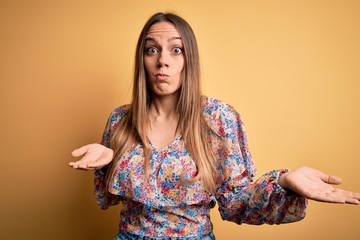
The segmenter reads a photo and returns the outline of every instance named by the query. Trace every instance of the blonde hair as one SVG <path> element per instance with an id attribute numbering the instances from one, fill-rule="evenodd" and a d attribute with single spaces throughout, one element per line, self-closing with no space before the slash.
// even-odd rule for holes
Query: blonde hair
<path id="1" fill-rule="evenodd" d="M 149 165 L 150 146 L 147 139 L 146 132 L 148 124 L 148 112 L 151 101 L 151 91 L 147 85 L 146 77 L 146 73 L 143 60 L 144 56 L 145 38 L 149 29 L 153 24 L 163 21 L 168 22 L 174 25 L 180 34 L 183 44 L 185 61 L 182 74 L 183 79 L 180 91 L 178 103 L 176 109 L 179 119 L 177 130 L 182 134 L 186 148 L 195 162 L 197 167 L 197 175 L 191 182 L 200 180 L 206 190 L 211 193 L 215 193 L 216 187 L 216 168 L 209 140 L 209 128 L 203 117 L 203 109 L 201 99 L 200 76 L 200 66 L 198 49 L 196 39 L 192 29 L 186 21 L 177 15 L 170 13 L 157 13 L 150 18 L 145 25 L 139 37 L 136 50 L 132 100 L 122 121 L 115 129 L 111 138 L 110 144 L 115 153 L 114 160 L 112 166 L 115 166 L 121 155 L 125 152 L 135 143 L 139 143 L 143 146 L 145 158 L 144 164 L 145 168 L 145 176 Z M 108 184 L 114 171 L 114 167 L 111 167 L 108 173 Z"/>

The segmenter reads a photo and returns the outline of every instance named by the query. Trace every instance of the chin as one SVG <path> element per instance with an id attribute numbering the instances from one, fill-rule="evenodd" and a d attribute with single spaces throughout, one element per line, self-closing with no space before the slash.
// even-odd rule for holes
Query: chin
<path id="1" fill-rule="evenodd" d="M 163 97 L 164 96 L 171 96 L 178 97 L 180 92 L 178 89 L 176 90 L 172 90 L 174 91 L 168 90 L 157 90 L 153 91 L 153 93 L 154 95 Z"/>

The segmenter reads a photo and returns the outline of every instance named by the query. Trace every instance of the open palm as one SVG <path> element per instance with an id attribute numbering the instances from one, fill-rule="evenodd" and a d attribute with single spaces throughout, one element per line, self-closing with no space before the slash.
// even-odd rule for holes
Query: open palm
<path id="1" fill-rule="evenodd" d="M 336 185 L 341 184 L 342 180 L 339 177 L 327 175 L 315 169 L 307 167 L 301 167 L 284 174 L 279 182 L 282 186 L 286 188 L 290 189 L 300 194 L 309 199 L 317 201 L 333 203 L 342 203 L 359 204 L 360 198 L 360 193 L 351 192 L 332 186 L 332 184 Z M 283 183 L 282 185 L 280 181 Z"/>
<path id="2" fill-rule="evenodd" d="M 106 147 L 100 144 L 95 143 L 93 144 L 89 144 L 76 149 L 71 153 L 73 157 L 77 157 L 84 156 L 78 161 L 69 163 L 69 166 L 75 168 L 75 169 L 86 170 L 92 170 L 101 168 L 107 165 L 112 161 L 114 153 L 112 149 Z"/>

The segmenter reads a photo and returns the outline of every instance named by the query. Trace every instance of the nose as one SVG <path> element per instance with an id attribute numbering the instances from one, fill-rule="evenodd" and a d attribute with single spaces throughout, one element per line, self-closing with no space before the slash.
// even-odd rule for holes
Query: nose
<path id="1" fill-rule="evenodd" d="M 161 51 L 158 58 L 158 67 L 160 68 L 165 67 L 169 67 L 169 58 L 168 53 L 165 52 L 167 51 Z"/>

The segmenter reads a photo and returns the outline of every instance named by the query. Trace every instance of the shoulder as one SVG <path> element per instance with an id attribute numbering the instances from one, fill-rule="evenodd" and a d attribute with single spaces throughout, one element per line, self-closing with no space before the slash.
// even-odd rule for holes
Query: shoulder
<path id="1" fill-rule="evenodd" d="M 129 109 L 129 105 L 127 103 L 126 105 L 122 105 L 115 108 L 111 113 L 108 120 L 108 124 L 112 127 L 115 125 L 117 125 L 124 117 L 127 113 Z"/>
<path id="2" fill-rule="evenodd" d="M 212 131 L 216 133 L 218 136 L 225 137 L 230 133 L 238 130 L 243 128 L 243 123 L 239 113 L 235 109 L 234 107 L 217 99 L 209 97 L 204 96 L 202 97 L 203 111 L 203 116 L 205 121 Z"/>
<path id="3" fill-rule="evenodd" d="M 111 113 L 109 117 L 105 128 L 102 137 L 101 144 L 102 144 L 107 147 L 111 147 L 110 142 L 111 136 L 114 130 L 122 120 L 128 111 L 129 105 L 123 105 L 114 109 Z"/>
<path id="4" fill-rule="evenodd" d="M 238 114 L 234 107 L 220 100 L 213 98 L 205 96 L 202 96 L 202 98 L 203 114 L 212 118 L 215 118 L 220 117 L 224 115 L 238 115 Z"/>

